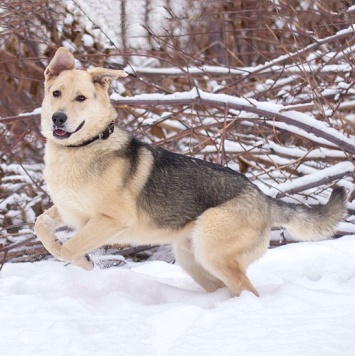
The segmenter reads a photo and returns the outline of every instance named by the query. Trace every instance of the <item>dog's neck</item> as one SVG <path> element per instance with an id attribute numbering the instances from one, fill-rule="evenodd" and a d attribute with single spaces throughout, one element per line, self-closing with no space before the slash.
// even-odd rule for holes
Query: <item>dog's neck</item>
<path id="1" fill-rule="evenodd" d="M 79 144 L 75 145 L 69 145 L 65 147 L 70 147 L 74 148 L 83 147 L 88 145 L 97 140 L 106 140 L 114 131 L 114 121 L 112 121 L 108 127 L 103 131 L 96 136 L 89 139 Z"/>

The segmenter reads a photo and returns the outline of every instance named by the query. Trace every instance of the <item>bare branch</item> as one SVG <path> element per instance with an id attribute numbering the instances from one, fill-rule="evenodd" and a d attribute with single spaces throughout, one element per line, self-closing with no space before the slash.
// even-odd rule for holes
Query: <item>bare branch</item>
<path id="1" fill-rule="evenodd" d="M 153 106 L 162 105 L 200 105 L 202 104 L 215 107 L 227 107 L 234 110 L 243 111 L 256 114 L 260 117 L 264 117 L 270 120 L 275 120 L 280 121 L 298 128 L 308 133 L 321 137 L 345 151 L 355 156 L 355 144 L 336 130 L 327 126 L 323 123 L 310 116 L 303 113 L 293 112 L 287 112 L 283 113 L 283 107 L 279 105 L 240 98 L 233 97 L 228 95 L 208 93 L 198 90 L 198 93 L 195 89 L 188 92 L 177 93 L 169 95 L 151 94 L 140 95 L 133 97 L 123 97 L 113 96 L 113 100 L 120 105 L 149 105 Z M 298 135 L 302 136 L 301 130 Z"/>

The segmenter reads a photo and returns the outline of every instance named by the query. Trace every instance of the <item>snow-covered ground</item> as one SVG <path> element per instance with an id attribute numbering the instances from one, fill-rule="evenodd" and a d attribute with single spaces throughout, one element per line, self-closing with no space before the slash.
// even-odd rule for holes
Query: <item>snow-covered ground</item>
<path id="1" fill-rule="evenodd" d="M 128 268 L 95 269 L 89 273 L 74 266 L 53 261 L 19 264 L 6 263 L 0 274 L 0 355 L 8 356 L 17 355 L 26 356 L 127 355 L 204 355 L 265 355 L 310 356 L 355 355 L 355 236 L 348 236 L 340 239 L 321 242 L 292 244 L 267 251 L 266 255 L 250 267 L 248 275 L 261 294 L 260 299 L 245 291 L 239 298 L 232 298 L 225 288 L 211 294 L 204 293 L 178 266 L 159 261 L 133 264 Z"/>

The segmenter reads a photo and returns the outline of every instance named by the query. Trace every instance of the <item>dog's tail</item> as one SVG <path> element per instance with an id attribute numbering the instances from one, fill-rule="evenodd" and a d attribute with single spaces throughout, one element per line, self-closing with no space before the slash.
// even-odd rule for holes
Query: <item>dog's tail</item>
<path id="1" fill-rule="evenodd" d="M 317 206 L 312 208 L 302 205 L 291 204 L 272 199 L 271 208 L 271 219 L 273 227 L 285 227 L 292 236 L 298 240 L 303 241 L 313 241 L 322 240 L 333 236 L 336 232 L 336 228 L 338 223 L 347 216 L 347 206 L 346 208 L 347 196 L 346 192 L 343 187 L 339 187 L 334 189 L 327 204 Z"/>

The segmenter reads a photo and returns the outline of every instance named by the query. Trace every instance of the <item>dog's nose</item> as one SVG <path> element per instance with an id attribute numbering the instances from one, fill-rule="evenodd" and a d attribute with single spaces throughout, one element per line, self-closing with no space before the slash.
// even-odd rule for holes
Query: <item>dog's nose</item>
<path id="1" fill-rule="evenodd" d="M 65 123 L 67 120 L 67 115 L 65 113 L 61 112 L 57 112 L 52 115 L 52 120 L 53 124 L 57 127 L 62 127 Z"/>

